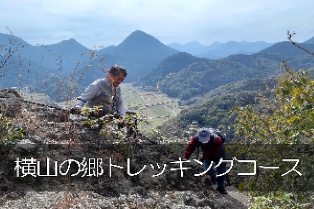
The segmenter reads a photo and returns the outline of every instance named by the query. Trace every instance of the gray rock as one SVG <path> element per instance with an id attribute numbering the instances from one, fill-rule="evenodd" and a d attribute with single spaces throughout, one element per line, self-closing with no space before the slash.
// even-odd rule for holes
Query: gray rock
<path id="1" fill-rule="evenodd" d="M 18 92 L 14 89 L 4 89 L 0 90 L 0 96 L 9 97 L 11 98 L 0 98 L 0 112 L 1 114 L 1 110 L 7 110 L 4 112 L 7 117 L 9 117 L 13 118 L 20 114 L 21 114 L 22 108 L 22 102 L 18 99 L 22 99 L 22 98 Z"/>
<path id="2" fill-rule="evenodd" d="M 13 150 L 17 152 L 20 152 L 33 153 L 38 149 L 38 145 L 31 141 L 32 140 L 26 139 L 22 139 L 22 140 L 17 142 L 12 149 Z"/>

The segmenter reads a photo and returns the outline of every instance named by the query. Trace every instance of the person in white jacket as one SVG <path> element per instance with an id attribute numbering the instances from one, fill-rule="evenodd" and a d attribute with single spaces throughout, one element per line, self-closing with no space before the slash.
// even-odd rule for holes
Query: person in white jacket
<path id="1" fill-rule="evenodd" d="M 83 106 L 86 105 L 87 107 L 102 106 L 101 110 L 98 115 L 93 115 L 93 117 L 100 117 L 105 115 L 109 113 L 114 114 L 118 113 L 120 118 L 125 117 L 126 111 L 125 105 L 122 96 L 121 90 L 119 86 L 127 76 L 127 71 L 122 67 L 117 65 L 113 65 L 110 69 L 108 74 L 106 78 L 102 78 L 97 80 L 90 84 L 84 92 L 78 97 L 76 102 L 74 106 L 75 107 L 71 109 L 71 113 L 79 114 Z"/>

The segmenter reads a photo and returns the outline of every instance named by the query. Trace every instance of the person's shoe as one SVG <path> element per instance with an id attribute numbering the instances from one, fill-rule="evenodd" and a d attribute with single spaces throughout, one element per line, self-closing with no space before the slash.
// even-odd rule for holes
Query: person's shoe
<path id="1" fill-rule="evenodd" d="M 224 189 L 217 189 L 217 191 L 221 194 L 228 194 L 228 192 Z"/>

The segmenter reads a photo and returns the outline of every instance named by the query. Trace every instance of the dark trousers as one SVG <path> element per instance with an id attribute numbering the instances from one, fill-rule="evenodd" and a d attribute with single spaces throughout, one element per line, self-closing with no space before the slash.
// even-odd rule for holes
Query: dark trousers
<path id="1" fill-rule="evenodd" d="M 210 166 L 212 161 L 214 162 L 208 172 L 206 172 L 206 175 L 208 175 L 212 178 L 216 178 L 216 173 L 221 174 L 225 173 L 226 171 L 226 162 L 222 162 L 216 169 L 217 169 L 217 173 L 214 168 L 214 167 L 219 164 L 220 159 L 226 160 L 226 155 L 224 152 L 224 154 L 218 157 L 212 158 L 213 159 L 208 159 L 204 161 L 204 171 L 206 171 L 209 167 Z M 219 190 L 224 189 L 224 183 L 226 175 L 218 176 L 217 181 L 217 189 Z"/>

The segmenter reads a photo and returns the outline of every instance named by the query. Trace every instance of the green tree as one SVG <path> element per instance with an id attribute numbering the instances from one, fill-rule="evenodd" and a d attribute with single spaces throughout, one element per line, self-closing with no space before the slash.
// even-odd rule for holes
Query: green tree
<path id="1" fill-rule="evenodd" d="M 259 105 L 248 104 L 246 106 L 234 108 L 237 115 L 234 126 L 236 135 L 245 137 L 246 149 L 236 149 L 232 151 L 234 155 L 245 154 L 246 158 L 254 159 L 264 166 L 278 166 L 283 171 L 289 171 L 293 166 L 293 164 L 287 165 L 282 159 L 287 158 L 300 160 L 298 170 L 302 176 L 295 172 L 283 177 L 278 170 L 267 170 L 257 169 L 257 173 L 253 178 L 248 178 L 240 185 L 240 189 L 249 191 L 253 198 L 252 208 L 298 208 L 313 207 L 310 202 L 314 195 L 309 191 L 313 188 L 314 180 L 312 177 L 314 171 L 313 167 L 314 159 L 313 155 L 314 129 L 314 120 L 313 116 L 314 108 L 314 81 L 311 77 L 311 74 L 302 69 L 297 72 L 292 68 L 288 67 L 284 60 L 280 65 L 284 67 L 285 73 L 277 81 L 277 85 L 275 89 L 268 89 L 270 95 L 266 96 L 260 93 Z M 248 165 L 245 169 L 251 169 Z"/>
<path id="2" fill-rule="evenodd" d="M 310 78 L 306 77 L 306 75 L 311 76 L 308 72 L 301 70 L 295 73 L 294 69 L 290 68 L 283 61 L 280 65 L 284 65 L 286 72 L 278 81 L 277 89 L 273 90 L 272 94 L 269 98 L 261 94 L 260 99 L 261 106 L 258 108 L 254 105 L 250 104 L 243 107 L 237 107 L 236 111 L 238 115 L 235 126 L 237 135 L 243 134 L 251 142 L 260 142 L 268 144 L 274 143 L 277 144 L 297 144 L 310 143 L 314 142 L 313 134 L 314 132 L 314 119 L 313 115 L 314 101 L 314 80 Z"/>

